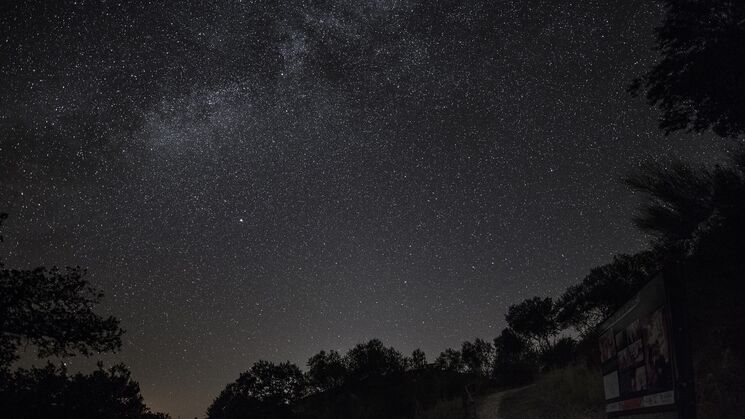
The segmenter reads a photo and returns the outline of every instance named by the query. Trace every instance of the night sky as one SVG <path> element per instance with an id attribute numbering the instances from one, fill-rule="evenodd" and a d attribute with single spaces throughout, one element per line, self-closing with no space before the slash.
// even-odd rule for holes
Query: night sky
<path id="1" fill-rule="evenodd" d="M 682 134 L 662 137 L 653 109 L 625 92 L 629 82 L 655 62 L 653 31 L 663 12 L 650 0 L 538 1 L 288 0 L 268 1 L 118 2 L 114 1 L 6 2 L 0 9 L 0 210 L 10 213 L 1 255 L 10 267 L 81 265 L 89 269 L 89 279 L 107 294 L 100 311 L 120 317 L 126 331 L 123 352 L 102 359 L 130 365 L 149 406 L 182 418 L 200 416 L 222 388 L 259 359 L 290 360 L 304 367 L 306 359 L 323 348 L 343 351 L 374 336 L 406 353 L 420 346 L 431 360 L 442 350 L 478 336 L 491 339 L 502 330 L 506 307 L 532 295 L 556 295 L 617 253 L 641 250 L 648 240 L 634 229 L 630 217 L 639 201 L 619 180 L 641 163 L 678 156 L 698 163 L 719 159 L 723 149 L 712 140 Z M 73 357 L 71 367 L 89 368 L 91 361 Z"/>

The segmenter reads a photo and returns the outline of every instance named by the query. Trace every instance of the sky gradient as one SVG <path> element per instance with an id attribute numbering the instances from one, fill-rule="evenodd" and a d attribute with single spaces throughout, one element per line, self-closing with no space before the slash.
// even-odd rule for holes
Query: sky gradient
<path id="1" fill-rule="evenodd" d="M 188 5 L 147 2 L 14 2 L 0 7 L 0 210 L 10 213 L 1 254 L 9 266 L 83 266 L 107 296 L 101 310 L 119 317 L 126 331 L 123 352 L 103 359 L 130 365 L 149 406 L 181 418 L 201 416 L 219 391 L 259 358 L 300 364 L 322 349 L 345 350 L 374 336 L 406 353 L 421 347 L 431 360 L 442 350 L 477 336 L 492 340 L 505 325 L 503 315 L 509 305 L 538 294 L 554 296 L 615 254 L 643 249 L 647 239 L 634 229 L 630 218 L 638 200 L 619 180 L 642 163 L 676 156 L 699 163 L 720 159 L 723 148 L 712 139 L 701 141 L 682 133 L 663 138 L 652 109 L 626 92 L 627 85 L 654 62 L 653 31 L 663 12 L 649 1 L 448 1 L 275 1 L 192 2 Z M 90 362 L 75 357 L 67 363 L 86 369 Z"/>

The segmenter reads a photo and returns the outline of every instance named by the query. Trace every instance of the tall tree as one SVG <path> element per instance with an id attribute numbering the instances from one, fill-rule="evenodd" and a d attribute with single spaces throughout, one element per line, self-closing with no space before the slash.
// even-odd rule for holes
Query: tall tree
<path id="1" fill-rule="evenodd" d="M 321 351 L 309 359 L 307 364 L 309 368 L 308 374 L 309 384 L 321 391 L 326 391 L 341 386 L 344 382 L 348 373 L 346 366 L 342 357 L 337 351 L 332 350 L 328 352 Z"/>
<path id="2" fill-rule="evenodd" d="M 557 316 L 558 311 L 551 297 L 543 298 L 535 297 L 524 301 L 509 307 L 505 318 L 509 326 L 513 331 L 522 336 L 531 340 L 543 350 L 549 349 L 553 344 L 555 337 L 559 334 L 560 327 Z"/>
<path id="3" fill-rule="evenodd" d="M 506 328 L 494 340 L 495 356 L 492 374 L 495 379 L 499 382 L 506 385 L 515 385 L 530 382 L 537 371 L 537 365 L 535 362 L 535 356 L 532 343 L 527 339 L 516 333 L 512 329 Z"/>
<path id="4" fill-rule="evenodd" d="M 17 358 L 18 347 L 29 343 L 36 347 L 40 357 L 51 356 L 68 356 L 78 353 L 88 356 L 100 352 L 114 351 L 120 348 L 123 330 L 119 326 L 119 320 L 113 317 L 103 317 L 93 311 L 103 297 L 103 293 L 91 285 L 85 278 L 85 270 L 78 267 L 62 270 L 55 267 L 49 269 L 42 267 L 28 270 L 22 269 L 8 269 L 0 262 L 0 366 L 8 365 Z M 0 218 L 0 225 L 7 216 L 3 214 Z"/>
<path id="5" fill-rule="evenodd" d="M 207 419 L 214 419 L 263 418 L 261 419 L 291 417 L 290 404 L 300 398 L 304 394 L 305 384 L 303 375 L 298 367 L 288 362 L 277 364 L 265 361 L 258 361 L 247 371 L 241 374 L 235 382 L 228 384 L 225 388 L 213 402 L 207 412 Z"/>
<path id="6" fill-rule="evenodd" d="M 662 58 L 646 74 L 632 83 L 630 90 L 634 93 L 645 92 L 648 102 L 660 110 L 660 126 L 668 133 L 678 130 L 702 131 L 710 129 L 722 137 L 738 137 L 745 133 L 745 2 L 729 0 L 663 0 L 665 14 L 663 25 L 656 30 L 657 46 Z"/>
<path id="7" fill-rule="evenodd" d="M 377 339 L 373 339 L 365 343 L 357 344 L 355 347 L 349 350 L 345 357 L 350 376 L 355 379 L 362 379 L 372 376 L 379 376 L 402 371 L 405 369 L 403 356 L 398 351 L 391 347 L 385 347 L 381 341 Z"/>
<path id="8" fill-rule="evenodd" d="M 530 341 L 521 336 L 508 327 L 502 330 L 499 336 L 494 339 L 495 357 L 495 362 L 515 362 L 526 358 L 529 356 L 533 349 Z"/>
<path id="9" fill-rule="evenodd" d="M 435 361 L 435 368 L 441 370 L 459 372 L 463 372 L 465 366 L 463 362 L 462 355 L 460 351 L 448 348 L 437 357 Z"/>
<path id="10" fill-rule="evenodd" d="M 425 353 L 421 349 L 417 348 L 412 353 L 409 365 L 409 368 L 413 370 L 419 370 L 427 368 L 427 362 Z"/>
<path id="11" fill-rule="evenodd" d="M 563 327 L 573 327 L 583 336 L 590 334 L 599 323 L 617 309 L 647 282 L 661 267 L 660 257 L 656 251 L 643 251 L 633 255 L 616 255 L 611 263 L 599 267 L 593 268 L 580 284 L 570 286 L 559 299 L 557 303 L 558 310 L 557 319 Z"/>
<path id="12" fill-rule="evenodd" d="M 477 337 L 473 342 L 466 341 L 462 345 L 461 351 L 463 363 L 468 371 L 469 372 L 480 375 L 488 375 L 492 365 L 494 357 L 494 348 L 491 343 Z"/>

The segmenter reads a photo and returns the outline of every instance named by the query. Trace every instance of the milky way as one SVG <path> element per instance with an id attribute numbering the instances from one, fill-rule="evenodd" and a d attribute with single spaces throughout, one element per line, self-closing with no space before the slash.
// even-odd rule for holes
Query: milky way
<path id="1" fill-rule="evenodd" d="M 650 1 L 484 1 L 320 1 L 167 3 L 95 1 L 61 2 L 7 2 L 0 11 L 0 140 L 1 210 L 11 213 L 2 254 L 10 266 L 77 265 L 88 267 L 90 280 L 107 294 L 103 310 L 120 318 L 127 332 L 123 352 L 103 359 L 130 365 L 150 407 L 184 417 L 200 416 L 221 388 L 258 359 L 304 361 L 322 348 L 342 350 L 374 336 L 406 353 L 420 346 L 432 358 L 442 349 L 479 336 L 490 339 L 500 332 L 506 307 L 532 295 L 555 295 L 616 253 L 640 250 L 647 240 L 633 229 L 630 217 L 637 200 L 618 180 L 644 162 L 674 155 L 700 162 L 718 158 L 721 148 L 685 135 L 661 136 L 654 111 L 625 91 L 628 84 L 654 62 L 653 30 L 662 12 Z M 74 357 L 68 363 L 85 369 L 90 363 Z"/>

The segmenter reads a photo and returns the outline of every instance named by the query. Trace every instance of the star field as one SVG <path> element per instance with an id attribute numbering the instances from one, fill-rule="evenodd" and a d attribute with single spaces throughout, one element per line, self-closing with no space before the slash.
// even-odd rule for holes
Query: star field
<path id="1" fill-rule="evenodd" d="M 631 79 L 654 63 L 653 32 L 662 11 L 647 1 L 484 1 L 455 2 L 331 0 L 278 2 L 240 1 L 173 3 L 96 1 L 58 2 L 27 1 L 0 6 L 0 36 L 0 210 L 10 213 L 2 249 L 9 266 L 76 265 L 88 267 L 90 280 L 107 294 L 103 309 L 121 319 L 126 332 L 123 352 L 104 359 L 129 364 L 149 406 L 178 417 L 200 416 L 222 387 L 258 359 L 304 361 L 322 348 L 342 350 L 374 336 L 407 353 L 420 346 L 430 357 L 477 335 L 491 340 L 503 328 L 505 307 L 535 295 L 556 295 L 614 254 L 641 249 L 646 239 L 632 227 L 631 216 L 637 201 L 619 180 L 640 163 L 673 155 L 697 161 L 719 159 L 720 148 L 681 135 L 662 137 L 651 108 L 625 91 Z"/>

